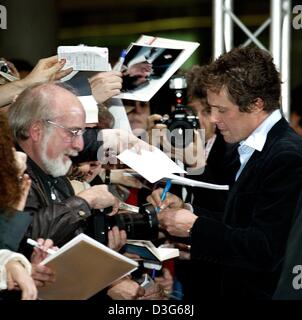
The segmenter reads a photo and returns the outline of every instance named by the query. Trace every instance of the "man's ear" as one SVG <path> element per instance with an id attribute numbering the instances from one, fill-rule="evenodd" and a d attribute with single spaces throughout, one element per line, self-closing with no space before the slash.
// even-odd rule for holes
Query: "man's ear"
<path id="1" fill-rule="evenodd" d="M 262 112 L 264 108 L 264 101 L 260 98 L 256 98 L 253 103 L 252 110 L 252 112 L 257 113 Z"/>
<path id="2" fill-rule="evenodd" d="M 30 138 L 35 142 L 39 142 L 42 137 L 43 133 L 43 126 L 41 122 L 40 121 L 36 121 L 38 122 L 35 122 L 30 126 L 29 131 Z"/>

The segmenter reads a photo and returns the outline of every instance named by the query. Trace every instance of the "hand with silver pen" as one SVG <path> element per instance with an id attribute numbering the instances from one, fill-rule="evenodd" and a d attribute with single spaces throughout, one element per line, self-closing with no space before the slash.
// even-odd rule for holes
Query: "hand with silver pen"
<path id="1" fill-rule="evenodd" d="M 59 248 L 53 246 L 53 241 L 49 239 L 44 240 L 44 239 L 39 238 L 37 241 L 37 246 L 35 246 L 34 251 L 31 257 L 32 271 L 32 277 L 34 280 L 37 287 L 41 287 L 45 286 L 47 282 L 51 283 L 55 282 L 55 274 L 51 268 L 45 266 L 40 264 L 48 255 L 50 251 L 48 250 L 53 250 L 53 252 L 57 251 L 58 249 Z"/>

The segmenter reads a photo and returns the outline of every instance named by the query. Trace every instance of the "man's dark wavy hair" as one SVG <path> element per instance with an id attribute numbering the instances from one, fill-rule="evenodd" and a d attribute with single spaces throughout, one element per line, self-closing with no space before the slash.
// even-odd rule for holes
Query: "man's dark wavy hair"
<path id="1" fill-rule="evenodd" d="M 203 69 L 205 89 L 218 93 L 222 88 L 226 88 L 229 97 L 232 102 L 239 106 L 240 112 L 250 112 L 253 104 L 257 98 L 261 98 L 264 103 L 264 110 L 268 113 L 280 108 L 281 82 L 279 73 L 274 65 L 272 56 L 267 52 L 256 47 L 249 46 L 244 48 L 236 48 L 222 55 L 216 60 Z"/>

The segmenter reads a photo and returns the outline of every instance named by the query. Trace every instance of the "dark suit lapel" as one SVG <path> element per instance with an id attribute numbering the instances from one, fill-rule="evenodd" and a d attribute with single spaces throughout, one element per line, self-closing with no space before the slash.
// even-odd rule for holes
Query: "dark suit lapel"
<path id="1" fill-rule="evenodd" d="M 244 189 L 244 185 L 247 184 L 252 175 L 257 174 L 258 169 L 262 164 L 268 153 L 275 143 L 276 139 L 289 127 L 288 123 L 283 117 L 275 124 L 269 132 L 264 146 L 262 151 L 260 152 L 256 150 L 253 153 L 251 157 L 245 166 L 237 180 L 234 184 L 230 190 L 226 207 L 225 213 L 231 212 L 233 210 L 230 210 L 233 203 L 233 200 L 238 191 Z"/>

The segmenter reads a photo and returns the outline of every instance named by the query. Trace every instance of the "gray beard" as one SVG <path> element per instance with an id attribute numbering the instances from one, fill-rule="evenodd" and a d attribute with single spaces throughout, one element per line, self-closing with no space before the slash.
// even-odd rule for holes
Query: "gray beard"
<path id="1" fill-rule="evenodd" d="M 41 142 L 41 161 L 47 173 L 54 177 L 65 176 L 69 170 L 72 164 L 72 162 L 69 158 L 69 160 L 65 162 L 63 161 L 64 155 L 64 154 L 59 155 L 56 159 L 50 159 L 47 157 L 46 150 L 49 141 L 50 135 L 50 133 L 46 133 Z M 73 156 L 76 156 L 78 153 L 75 151 L 69 150 L 71 151 L 69 151 L 65 153 Z"/>

